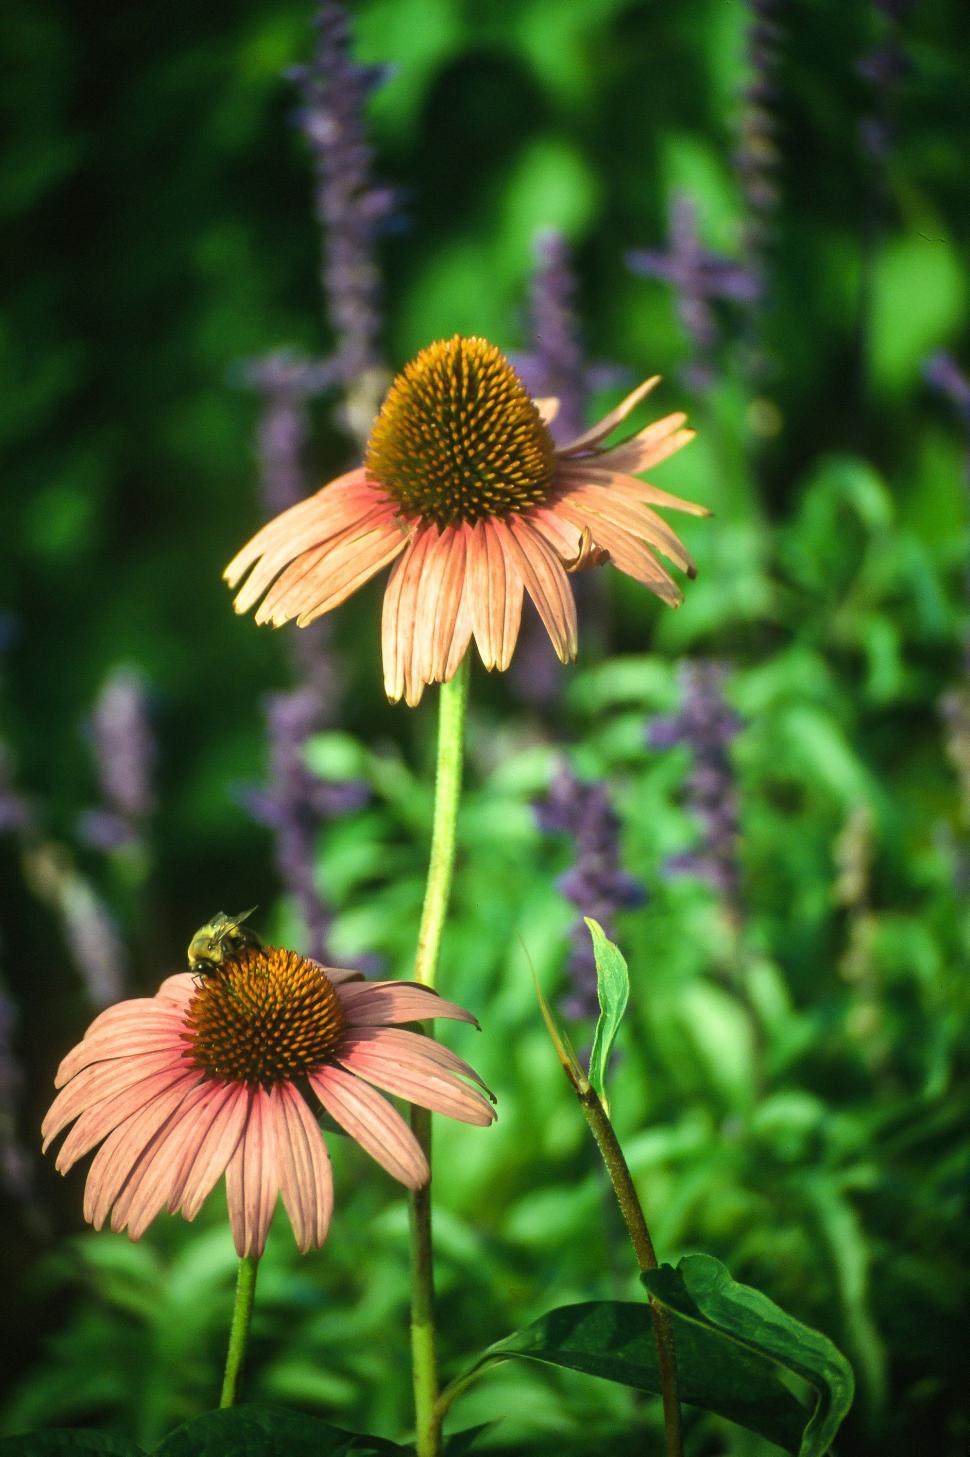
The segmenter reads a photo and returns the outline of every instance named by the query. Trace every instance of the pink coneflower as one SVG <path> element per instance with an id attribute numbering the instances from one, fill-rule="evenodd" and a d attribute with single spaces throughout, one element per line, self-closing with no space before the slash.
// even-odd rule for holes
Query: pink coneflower
<path id="1" fill-rule="evenodd" d="M 695 568 L 683 544 L 652 507 L 663 506 L 702 516 L 708 511 L 636 478 L 692 439 L 682 412 L 672 413 L 606 450 L 600 445 L 658 381 L 648 379 L 591 429 L 557 448 L 547 428 L 559 405 L 555 399 L 533 401 L 503 353 L 483 339 L 456 337 L 424 348 L 394 381 L 373 427 L 363 463 L 265 525 L 236 556 L 224 573 L 232 588 L 252 569 L 234 604 L 243 613 L 261 599 L 256 621 L 279 626 L 294 618 L 303 627 L 344 601 L 383 567 L 394 562 L 383 603 L 384 682 L 389 699 L 417 704 L 427 683 L 446 681 L 456 672 L 473 635 L 486 668 L 507 669 L 518 637 L 524 591 L 529 592 L 561 661 L 576 656 L 576 609 L 567 574 L 607 559 L 673 606 L 683 595 L 656 555 L 657 550 L 692 576 Z"/>
<path id="2" fill-rule="evenodd" d="M 440 1017 L 475 1022 L 469 1013 L 418 985 L 398 982 L 364 983 L 355 972 L 332 969 L 285 949 L 249 949 L 201 981 L 185 973 L 167 978 L 154 997 L 125 1001 L 103 1012 L 61 1064 L 55 1082 L 61 1089 L 43 1123 L 44 1147 L 73 1121 L 55 1165 L 63 1173 L 100 1142 L 86 1181 L 84 1215 L 98 1229 L 106 1222 L 137 1240 L 164 1207 L 192 1220 L 224 1171 L 234 1244 L 241 1257 L 261 1254 L 280 1193 L 301 1252 L 326 1240 L 333 1202 L 331 1168 L 311 1097 L 394 1177 L 413 1189 L 429 1180 L 428 1162 L 408 1126 L 377 1088 L 468 1123 L 487 1125 L 495 1116 L 484 1096 L 462 1079 L 485 1086 L 468 1064 L 434 1041 L 393 1024 Z"/>

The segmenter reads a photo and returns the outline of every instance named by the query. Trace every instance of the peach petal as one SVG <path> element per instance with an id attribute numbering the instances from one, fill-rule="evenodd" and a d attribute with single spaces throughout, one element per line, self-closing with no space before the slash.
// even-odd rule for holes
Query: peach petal
<path id="1" fill-rule="evenodd" d="M 369 1085 L 338 1067 L 330 1065 L 310 1075 L 310 1082 L 326 1111 L 369 1154 L 391 1175 L 410 1188 L 420 1188 L 431 1176 L 425 1156 L 410 1129 L 394 1108 Z"/>
<path id="2" fill-rule="evenodd" d="M 249 576 L 235 599 L 235 610 L 240 613 L 248 610 L 289 563 L 343 536 L 373 512 L 376 506 L 386 503 L 386 497 L 380 496 L 360 478 L 343 487 L 325 487 L 313 496 L 293 507 L 262 529 L 264 545 Z"/>
<path id="3" fill-rule="evenodd" d="M 436 993 L 415 983 L 388 981 L 338 987 L 338 994 L 351 1028 L 366 1026 L 378 1026 L 442 1018 L 464 1021 L 477 1026 L 477 1020 L 463 1008 L 441 997 Z"/>
<path id="4" fill-rule="evenodd" d="M 226 1169 L 226 1184 L 229 1215 L 236 1250 L 240 1257 L 262 1254 L 268 1230 L 275 1210 L 279 1190 L 274 1151 L 280 1133 L 275 1092 L 257 1088 L 249 1091 L 248 1117 L 241 1137 Z"/>
<path id="5" fill-rule="evenodd" d="M 386 502 L 380 508 L 358 509 L 340 531 L 326 534 L 324 539 L 318 538 L 302 549 L 289 549 L 285 541 L 272 558 L 263 558 L 234 600 L 234 609 L 238 614 L 247 611 L 260 597 L 264 598 L 257 614 L 257 622 L 271 620 L 275 609 L 287 595 L 314 570 L 318 581 L 323 575 L 319 568 L 325 566 L 329 569 L 341 562 L 350 551 L 376 527 L 391 518 L 392 510 Z"/>
<path id="6" fill-rule="evenodd" d="M 660 549 L 669 559 L 692 577 L 696 576 L 696 567 L 689 553 L 674 532 L 650 507 L 643 503 L 634 503 L 597 485 L 586 485 L 570 491 L 569 496 L 572 505 L 588 513 L 594 534 L 598 520 L 605 520 Z"/>
<path id="7" fill-rule="evenodd" d="M 512 515 L 505 523 L 495 519 L 494 528 L 503 531 L 503 542 L 510 542 L 517 558 L 517 564 L 526 588 L 536 607 L 560 660 L 566 662 L 575 657 L 578 644 L 576 612 L 572 590 L 562 563 L 545 538 L 531 526 L 524 517 Z"/>
<path id="8" fill-rule="evenodd" d="M 685 426 L 687 417 L 683 411 L 676 411 L 652 422 L 633 435 L 610 446 L 605 446 L 596 452 L 596 458 L 611 468 L 636 473 L 649 467 L 656 459 L 655 450 L 669 437 L 675 434 Z M 688 431 L 693 437 L 694 431 Z"/>
<path id="9" fill-rule="evenodd" d="M 468 582 L 472 625 L 481 658 L 486 668 L 504 670 L 509 666 L 520 629 L 524 584 L 511 548 L 506 547 L 503 534 L 495 528 L 492 519 L 474 524 L 468 550 Z"/>
<path id="10" fill-rule="evenodd" d="M 333 1210 L 333 1188 L 330 1161 L 320 1130 L 305 1101 L 292 1085 L 284 1083 L 279 1086 L 278 1113 L 277 1122 L 281 1136 L 277 1146 L 280 1188 L 283 1202 L 291 1223 L 300 1253 L 306 1253 L 309 1248 L 322 1246 L 326 1238 Z"/>
<path id="11" fill-rule="evenodd" d="M 611 411 L 586 432 L 558 448 L 557 454 L 561 456 L 571 454 L 589 449 L 606 436 L 629 415 L 636 406 L 657 384 L 661 377 L 657 375 L 645 380 L 624 398 L 618 406 Z"/>
<path id="12" fill-rule="evenodd" d="M 391 1054 L 396 1047 L 403 1059 L 417 1058 L 439 1070 L 460 1075 L 474 1082 L 494 1101 L 493 1095 L 485 1082 L 471 1066 L 451 1050 L 428 1036 L 395 1027 L 354 1029 L 351 1035 L 356 1044 L 377 1043 L 383 1053 Z"/>
<path id="13" fill-rule="evenodd" d="M 463 528 L 447 527 L 430 547 L 422 573 L 424 586 L 419 604 L 417 621 L 416 670 L 421 683 L 444 681 L 461 601 L 465 570 L 466 541 Z"/>
<path id="14" fill-rule="evenodd" d="M 696 431 L 690 428 L 674 429 L 651 440 L 635 452 L 632 448 L 634 441 L 622 442 L 615 447 L 598 453 L 596 458 L 605 468 L 636 472 L 650 469 L 689 444 L 696 436 Z M 655 424 L 667 423 L 662 421 Z"/>
<path id="15" fill-rule="evenodd" d="M 112 1132 L 95 1155 L 88 1173 L 84 1198 L 84 1218 L 96 1228 L 101 1228 L 112 1205 L 136 1167 L 141 1156 L 156 1133 L 182 1101 L 194 1082 L 193 1075 L 187 1075 L 158 1095 Z"/>
<path id="16" fill-rule="evenodd" d="M 129 1058 L 118 1058 L 82 1069 L 58 1094 L 44 1119 L 41 1131 L 45 1141 L 44 1148 L 70 1122 L 91 1106 L 108 1096 L 118 1096 L 129 1087 L 154 1073 L 177 1077 L 185 1070 L 186 1064 L 180 1054 L 165 1051 L 151 1054 L 139 1054 Z"/>
<path id="17" fill-rule="evenodd" d="M 406 532 L 393 516 L 386 515 L 382 518 L 374 517 L 318 551 L 304 554 L 290 565 L 271 589 L 255 615 L 255 621 L 260 624 L 270 623 L 276 628 L 295 618 L 301 628 L 339 605 L 368 581 L 403 550 L 407 541 Z"/>
<path id="18" fill-rule="evenodd" d="M 346 1069 L 387 1092 L 400 1096 L 414 1103 L 462 1121 L 482 1126 L 490 1124 L 496 1118 L 493 1110 L 479 1092 L 463 1083 L 457 1078 L 438 1069 L 421 1054 L 404 1053 L 397 1047 L 392 1054 L 384 1052 L 379 1044 L 357 1039 L 352 1033 L 346 1036 L 335 1056 L 337 1062 Z"/>
<path id="19" fill-rule="evenodd" d="M 391 573 L 384 597 L 382 617 L 382 645 L 385 691 L 389 700 L 396 703 L 403 695 L 411 707 L 420 700 L 422 686 L 415 671 L 416 625 L 420 594 L 423 589 L 423 566 L 426 555 L 438 533 L 430 528 L 422 528 L 417 531 L 408 548 L 398 559 Z"/>
<path id="20" fill-rule="evenodd" d="M 603 467 L 576 463 L 571 466 L 563 465 L 557 473 L 554 484 L 572 487 L 590 484 L 596 484 L 607 488 L 611 491 L 669 509 L 700 517 L 707 517 L 712 514 L 709 508 L 669 493 L 626 472 Z M 604 461 L 606 456 L 599 456 L 598 461 Z"/>
<path id="21" fill-rule="evenodd" d="M 365 482 L 363 467 L 357 467 L 323 487 L 312 496 L 292 506 L 259 529 L 241 549 L 225 569 L 223 575 L 229 586 L 234 587 L 253 563 L 280 544 L 307 531 L 313 532 L 315 541 L 323 540 L 321 533 L 332 534 L 329 523 L 335 522 L 334 530 L 341 530 L 346 522 L 341 516 L 348 506 L 352 509 L 355 490 Z"/>
<path id="22" fill-rule="evenodd" d="M 468 649 L 472 633 L 472 626 L 467 573 L 467 527 L 466 529 L 466 572 L 463 581 L 460 600 L 451 640 L 445 660 L 442 681 L 448 682 L 457 671 Z"/>
<path id="23" fill-rule="evenodd" d="M 618 569 L 649 587 L 657 596 L 672 606 L 679 606 L 683 600 L 683 593 L 655 555 L 639 540 L 623 529 L 601 518 L 595 523 L 594 534 L 597 544 L 609 552 L 611 560 Z M 557 513 L 580 528 L 590 523 L 582 509 L 573 507 L 571 496 L 558 502 Z"/>
<path id="24" fill-rule="evenodd" d="M 146 1146 L 134 1170 L 115 1201 L 111 1217 L 111 1228 L 116 1233 L 127 1227 L 131 1240 L 138 1240 L 168 1201 L 177 1175 L 186 1144 L 192 1138 L 195 1121 L 203 1113 L 209 1091 L 209 1085 L 203 1084 L 190 1088 Z"/>
<path id="25" fill-rule="evenodd" d="M 200 1136 L 184 1148 L 182 1167 L 173 1185 L 169 1208 L 173 1212 L 179 1209 L 186 1220 L 194 1219 L 235 1152 L 246 1124 L 249 1108 L 248 1089 L 238 1085 L 219 1085 L 206 1124 L 199 1130 Z"/>

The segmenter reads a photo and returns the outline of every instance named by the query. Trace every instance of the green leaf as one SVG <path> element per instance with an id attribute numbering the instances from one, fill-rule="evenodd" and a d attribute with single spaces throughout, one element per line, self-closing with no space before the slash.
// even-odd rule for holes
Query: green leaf
<path id="1" fill-rule="evenodd" d="M 610 1053 L 627 1005 L 629 994 L 629 976 L 626 962 L 616 945 L 607 939 L 600 925 L 594 919 L 586 917 L 585 922 L 591 934 L 597 973 L 597 992 L 601 1010 L 595 1031 L 589 1066 L 589 1080 L 607 1111 L 609 1107 L 605 1086 L 606 1071 Z"/>
<path id="2" fill-rule="evenodd" d="M 826 1452 L 852 1401 L 853 1379 L 849 1364 L 827 1338 L 792 1319 L 760 1292 L 733 1281 L 724 1266 L 709 1255 L 686 1256 L 676 1271 L 667 1265 L 642 1277 L 652 1296 L 669 1310 L 674 1332 L 681 1400 L 729 1419 L 800 1457 L 819 1457 Z M 592 1302 L 558 1308 L 488 1349 L 479 1366 L 511 1358 L 520 1358 L 578 1371 L 658 1395 L 662 1389 L 652 1319 L 647 1306 L 625 1302 Z M 812 1385 L 816 1397 L 811 1410 L 795 1398 L 780 1367 Z"/>
<path id="3" fill-rule="evenodd" d="M 374 1454 L 389 1453 L 403 1454 L 410 1450 L 384 1439 L 346 1432 L 318 1419 L 280 1407 L 252 1404 L 206 1413 L 184 1424 L 171 1433 L 155 1451 L 155 1457 L 341 1457 L 347 1453 Z"/>
<path id="4" fill-rule="evenodd" d="M 464 1457 L 472 1448 L 479 1438 L 495 1426 L 496 1422 L 486 1422 L 453 1434 L 445 1439 L 444 1446 L 445 1457 Z"/>
<path id="5" fill-rule="evenodd" d="M 144 1457 L 143 1449 L 124 1437 L 114 1434 L 87 1430 L 52 1429 L 0 1439 L 0 1454 L 4 1457 L 72 1457 L 76 1454 L 91 1454 L 95 1457 Z"/>
<path id="6" fill-rule="evenodd" d="M 848 1361 L 826 1336 L 794 1319 L 760 1291 L 734 1281 L 721 1262 L 706 1254 L 687 1255 L 675 1270 L 668 1265 L 640 1276 L 652 1296 L 695 1330 L 713 1340 L 716 1352 L 714 1359 L 728 1372 L 739 1351 L 760 1361 L 767 1360 L 809 1383 L 815 1393 L 814 1408 L 795 1447 L 788 1447 L 800 1457 L 824 1457 L 853 1401 L 854 1377 Z M 681 1326 L 678 1321 L 677 1336 L 679 1354 Z"/>

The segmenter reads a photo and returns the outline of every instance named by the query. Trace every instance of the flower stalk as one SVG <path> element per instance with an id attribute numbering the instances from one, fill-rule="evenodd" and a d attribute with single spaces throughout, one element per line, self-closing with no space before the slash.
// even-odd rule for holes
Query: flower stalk
<path id="1" fill-rule="evenodd" d="M 220 1409 L 235 1405 L 247 1347 L 253 1308 L 256 1281 L 259 1259 L 255 1256 L 243 1256 L 239 1262 L 233 1311 L 225 1371 L 220 1401 Z"/>
<path id="2" fill-rule="evenodd" d="M 431 989 L 435 985 L 442 933 L 449 900 L 455 857 L 457 821 L 462 772 L 470 658 L 465 657 L 453 678 L 441 685 L 440 698 L 434 808 L 429 866 L 415 961 L 415 980 Z M 409 1195 L 412 1293 L 411 1320 L 412 1365 L 417 1457 L 439 1457 L 442 1417 L 437 1408 L 438 1382 L 435 1330 L 431 1197 L 430 1181 Z M 414 1106 L 410 1126 L 431 1168 L 432 1159 L 430 1112 Z"/>

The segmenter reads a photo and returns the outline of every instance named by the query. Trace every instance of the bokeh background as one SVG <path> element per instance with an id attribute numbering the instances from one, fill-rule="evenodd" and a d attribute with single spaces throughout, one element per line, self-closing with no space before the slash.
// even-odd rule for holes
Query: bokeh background
<path id="1" fill-rule="evenodd" d="M 664 1259 L 702 1248 L 839 1342 L 855 1366 L 860 1392 L 839 1450 L 855 1453 L 966 1452 L 968 888 L 970 877 L 970 683 L 967 675 L 966 500 L 970 410 L 967 258 L 970 14 L 958 0 L 750 0 L 371 0 L 351 8 L 352 57 L 389 73 L 345 71 L 341 105 L 367 91 L 362 122 L 374 151 L 370 225 L 356 230 L 380 269 L 373 360 L 391 371 L 436 336 L 478 332 L 517 355 L 537 390 L 554 375 L 588 417 L 644 374 L 662 371 L 661 409 L 689 408 L 701 435 L 657 480 L 717 513 L 682 529 L 701 570 L 676 614 L 612 571 L 582 582 L 580 662 L 562 674 L 532 625 L 503 680 L 475 671 L 460 863 L 441 986 L 479 1013 L 485 1032 L 453 1032 L 500 1097 L 497 1129 L 440 1128 L 437 1226 L 445 1371 L 557 1303 L 637 1294 L 631 1263 L 588 1139 L 536 1014 L 528 960 L 587 1044 L 589 981 L 576 910 L 600 914 L 628 954 L 634 989 L 613 1075 L 615 1114 Z M 413 949 L 429 823 L 434 694 L 415 712 L 382 699 L 377 583 L 302 646 L 234 617 L 219 573 L 296 470 L 306 490 L 355 459 L 345 344 L 322 295 L 314 174 L 333 139 L 282 72 L 313 57 L 312 10 L 295 0 L 133 7 L 36 2 L 4 6 L 6 143 L 0 195 L 9 261 L 0 346 L 3 445 L 0 1132 L 6 1193 L 1 1247 L 6 1431 L 90 1422 L 151 1441 L 215 1400 L 235 1263 L 218 1193 L 194 1227 L 163 1218 L 139 1244 L 82 1230 L 80 1170 L 62 1181 L 36 1151 L 55 1066 L 105 1000 L 152 990 L 212 912 L 254 906 L 265 935 L 403 976 Z M 261 1276 L 248 1393 L 396 1437 L 409 1426 L 405 1204 L 358 1149 L 332 1138 L 339 1211 L 323 1254 L 299 1260 L 280 1211 Z M 581 1377 L 503 1366 L 463 1398 L 457 1425 L 504 1416 L 482 1444 L 493 1452 L 639 1452 L 658 1405 Z M 695 1413 L 690 1453 L 767 1453 L 767 1444 Z"/>

